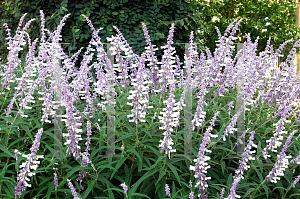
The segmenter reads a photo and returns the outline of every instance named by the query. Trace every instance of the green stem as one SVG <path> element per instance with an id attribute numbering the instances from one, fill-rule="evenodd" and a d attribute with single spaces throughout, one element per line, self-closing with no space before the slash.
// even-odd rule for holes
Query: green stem
<path id="1" fill-rule="evenodd" d="M 136 125 L 136 143 L 137 145 L 139 141 L 138 136 L 138 122 Z"/>
<path id="2" fill-rule="evenodd" d="M 6 147 L 7 149 L 9 137 L 11 132 L 11 128 L 12 128 L 11 126 L 10 128 L 7 139 L 6 143 Z M 12 126 L 14 123 L 18 115 L 16 115 L 14 119 L 12 124 L 10 125 Z"/>
<path id="3" fill-rule="evenodd" d="M 164 169 L 166 164 L 166 160 L 167 154 L 165 154 L 165 156 L 163 168 Z"/>
<path id="4" fill-rule="evenodd" d="M 7 96 L 6 94 L 4 101 L 3 102 L 0 110 L 2 110 L 2 109 L 7 97 Z M 4 87 L 2 86 L 1 94 L 0 95 L 2 94 Z"/>
<path id="5" fill-rule="evenodd" d="M 261 186 L 266 180 L 266 178 L 259 186 L 256 190 L 253 195 L 254 196 L 249 198 L 252 199 L 255 195 L 258 190 Z"/>
<path id="6" fill-rule="evenodd" d="M 287 193 L 288 193 L 292 186 L 291 184 L 287 191 L 283 198 L 283 199 L 286 198 Z"/>

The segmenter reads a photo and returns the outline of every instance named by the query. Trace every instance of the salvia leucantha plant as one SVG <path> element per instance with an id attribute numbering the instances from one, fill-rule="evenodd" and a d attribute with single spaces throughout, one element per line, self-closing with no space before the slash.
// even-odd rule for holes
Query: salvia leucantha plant
<path id="1" fill-rule="evenodd" d="M 205 52 L 199 51 L 193 41 L 193 32 L 190 33 L 189 55 L 185 55 L 184 66 L 188 70 L 186 74 L 172 44 L 175 24 L 171 25 L 161 62 L 155 55 L 156 48 L 152 43 L 146 25 L 142 24 L 147 46 L 141 56 L 135 54 L 118 28 L 113 26 L 117 33 L 107 40 L 113 45 L 110 50 L 116 61 L 112 62 L 104 48 L 98 33 L 102 28 L 96 29 L 88 18 L 83 15 L 93 32 L 92 38 L 86 49 L 82 48 L 75 54 L 70 57 L 63 52 L 60 46 L 62 28 L 69 15 L 64 17 L 55 31 L 46 30 L 43 12 L 40 10 L 41 22 L 41 37 L 32 41 L 26 31 L 34 19 L 29 21 L 21 28 L 25 15 L 21 19 L 15 35 L 11 35 L 8 25 L 4 24 L 7 33 L 8 51 L 8 62 L 1 65 L 1 119 L 0 198 L 178 198 L 298 198 L 300 195 L 298 182 L 300 178 L 299 166 L 300 162 L 298 134 L 298 111 L 299 75 L 293 75 L 295 53 L 300 40 L 296 41 L 280 71 L 275 66 L 275 61 L 284 46 L 292 40 L 285 41 L 275 53 L 269 39 L 266 50 L 257 56 L 256 52 L 259 37 L 252 43 L 249 34 L 242 50 L 233 58 L 235 33 L 242 20 L 232 22 L 223 35 L 216 27 L 219 37 L 218 46 L 213 53 L 207 48 Z M 105 156 L 107 148 L 108 111 L 114 106 L 115 156 L 109 157 Z M 187 92 L 191 93 L 191 136 L 192 155 L 185 154 L 185 111 L 187 107 Z M 63 155 L 57 157 L 53 148 L 54 138 L 54 123 L 58 123 L 57 117 L 64 122 L 61 126 L 63 140 L 62 151 Z M 238 137 L 245 140 L 243 154 L 235 157 L 237 145 L 236 125 L 244 110 L 246 130 Z M 239 76 L 244 80 L 244 102 L 239 109 L 235 108 L 237 91 L 236 87 Z M 29 48 L 25 61 L 21 61 L 18 55 L 26 44 Z M 58 104 L 57 89 L 61 89 L 61 115 L 57 115 Z M 79 70 L 75 65 L 78 55 L 85 49 Z M 96 62 L 91 63 L 93 56 L 97 58 Z M 146 64 L 150 64 L 150 69 L 146 69 Z M 219 71 L 225 66 L 224 73 Z M 93 77 L 92 70 L 96 71 Z M 242 67 L 243 71 L 237 70 Z"/>

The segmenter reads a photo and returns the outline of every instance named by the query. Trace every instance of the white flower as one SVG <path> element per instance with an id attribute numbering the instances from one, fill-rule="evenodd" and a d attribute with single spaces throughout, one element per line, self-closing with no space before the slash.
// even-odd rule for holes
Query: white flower
<path id="1" fill-rule="evenodd" d="M 214 16 L 213 15 L 212 21 L 214 24 L 217 20 L 219 23 L 220 19 L 218 17 Z"/>

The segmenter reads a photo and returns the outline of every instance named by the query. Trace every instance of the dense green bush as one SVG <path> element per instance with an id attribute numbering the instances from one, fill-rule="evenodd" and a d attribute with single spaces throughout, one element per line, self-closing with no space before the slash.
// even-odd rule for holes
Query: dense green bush
<path id="1" fill-rule="evenodd" d="M 2 10 L 1 23 L 7 22 L 13 33 L 16 29 L 19 19 L 24 13 L 29 13 L 24 22 L 26 22 L 31 18 L 36 18 L 36 20 L 30 28 L 29 33 L 32 39 L 40 37 L 40 28 L 36 27 L 40 25 L 39 9 L 45 12 L 46 26 L 51 32 L 57 26 L 64 15 L 71 13 L 71 15 L 66 22 L 62 34 L 62 42 L 70 43 L 70 45 L 62 45 L 66 53 L 73 54 L 78 51 L 80 47 L 87 46 L 89 40 L 91 39 L 92 31 L 88 26 L 84 18 L 79 15 L 84 14 L 90 18 L 96 28 L 105 27 L 100 33 L 102 42 L 107 42 L 106 38 L 116 33 L 112 26 L 117 26 L 133 49 L 135 53 L 140 55 L 144 50 L 146 44 L 143 33 L 141 22 L 146 22 L 152 42 L 158 47 L 165 45 L 170 24 L 175 22 L 176 28 L 174 39 L 175 43 L 189 43 L 189 31 L 199 27 L 199 23 L 192 14 L 201 9 L 200 4 L 181 0 L 160 1 L 138 0 L 117 0 L 71 1 L 64 0 L 44 1 L 12 0 L 14 1 L 5 1 L 0 8 Z M 5 48 L 6 46 L 4 38 L 6 34 L 5 28 L 1 27 L 0 36 L 0 56 L 4 61 L 8 52 Z M 177 53 L 182 61 L 183 59 L 184 49 L 185 45 L 177 45 Z M 160 61 L 163 51 L 159 49 L 156 53 Z M 80 61 L 83 54 L 82 52 L 79 59 Z"/>
<path id="2" fill-rule="evenodd" d="M 225 31 L 226 27 L 235 19 L 243 18 L 243 21 L 239 27 L 236 35 L 242 38 L 236 42 L 246 42 L 246 33 L 251 33 L 251 39 L 254 41 L 259 35 L 257 53 L 261 52 L 266 47 L 267 41 L 271 36 L 271 44 L 273 44 L 275 51 L 285 40 L 293 39 L 294 42 L 300 38 L 299 35 L 300 32 L 295 23 L 296 11 L 298 4 L 298 0 L 276 0 L 272 1 L 268 0 L 210 0 L 211 1 L 204 0 L 200 0 L 203 9 L 199 11 L 199 17 L 202 24 L 199 40 L 203 40 L 204 45 L 213 51 L 216 47 L 215 41 L 218 40 L 218 35 L 215 26 L 219 28 L 221 32 Z M 292 46 L 293 42 L 292 42 L 283 49 L 282 54 L 285 56 L 280 58 L 280 61 L 285 60 Z"/>
<path id="3" fill-rule="evenodd" d="M 257 53 L 261 52 L 266 46 L 267 41 L 271 36 L 271 42 L 274 46 L 274 50 L 278 49 L 280 44 L 289 39 L 298 40 L 299 38 L 300 29 L 295 27 L 295 13 L 298 2 L 295 0 L 283 0 L 270 2 L 269 0 L 251 1 L 238 0 L 234 1 L 230 0 L 197 0 L 161 0 L 155 1 L 129 0 L 103 0 L 84 1 L 53 0 L 41 1 L 17 0 L 9 1 L 7 0 L 0 3 L 0 60 L 5 61 L 8 52 L 6 48 L 5 40 L 6 32 L 2 25 L 5 21 L 14 32 L 18 24 L 19 18 L 25 13 L 29 13 L 25 21 L 27 21 L 31 18 L 36 18 L 35 26 L 29 29 L 30 38 L 38 38 L 40 35 L 40 29 L 36 27 L 40 25 L 39 10 L 44 10 L 46 21 L 46 27 L 53 31 L 63 16 L 69 12 L 73 15 L 68 20 L 62 34 L 63 38 L 63 42 L 70 43 L 69 45 L 63 44 L 62 46 L 66 53 L 74 54 L 81 47 L 86 45 L 90 38 L 91 31 L 80 14 L 85 14 L 90 17 L 96 27 L 105 27 L 100 33 L 104 43 L 107 37 L 115 33 L 111 25 L 116 25 L 124 35 L 135 52 L 139 54 L 144 51 L 145 44 L 141 26 L 141 22 L 146 22 L 153 43 L 159 47 L 164 45 L 167 33 L 167 27 L 174 22 L 176 23 L 176 31 L 174 37 L 175 43 L 184 43 L 188 42 L 188 33 L 191 29 L 195 31 L 195 41 L 199 43 L 198 48 L 204 50 L 204 46 L 208 47 L 212 52 L 216 47 L 216 41 L 218 36 L 215 25 L 223 32 L 233 20 L 241 18 L 245 19 L 239 27 L 236 35 L 242 38 L 236 42 L 243 42 L 246 40 L 245 33 L 251 32 L 251 39 L 254 40 L 259 36 L 258 48 Z M 291 43 L 284 47 L 282 53 L 284 57 L 280 58 L 280 61 L 286 60 L 289 50 L 293 47 Z M 176 45 L 176 51 L 179 57 L 183 61 L 184 45 Z M 160 61 L 162 53 L 162 49 L 158 49 L 157 54 Z M 83 54 L 84 53 L 80 53 L 80 61 Z M 79 66 L 79 60 L 76 65 Z"/>

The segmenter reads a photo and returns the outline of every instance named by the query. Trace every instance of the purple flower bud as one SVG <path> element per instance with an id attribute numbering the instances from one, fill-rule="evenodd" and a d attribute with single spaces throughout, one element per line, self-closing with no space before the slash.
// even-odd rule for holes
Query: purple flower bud
<path id="1" fill-rule="evenodd" d="M 171 198 L 169 185 L 167 183 L 165 186 L 166 195 L 167 195 Z"/>
<path id="2" fill-rule="evenodd" d="M 123 189 L 125 194 L 127 195 L 128 186 L 124 183 L 126 182 L 123 183 L 120 185 Z"/>
<path id="3" fill-rule="evenodd" d="M 299 174 L 292 184 L 292 187 L 295 188 L 295 185 L 299 182 L 300 178 L 300 176 Z"/>
<path id="4" fill-rule="evenodd" d="M 76 190 L 73 185 L 69 179 L 67 179 L 69 188 L 71 189 L 72 194 L 74 197 L 74 199 L 80 199 L 78 196 L 77 192 L 76 191 Z"/>
<path id="5" fill-rule="evenodd" d="M 55 190 L 57 190 L 58 184 L 58 178 L 56 173 L 54 173 L 54 180 Z"/>

